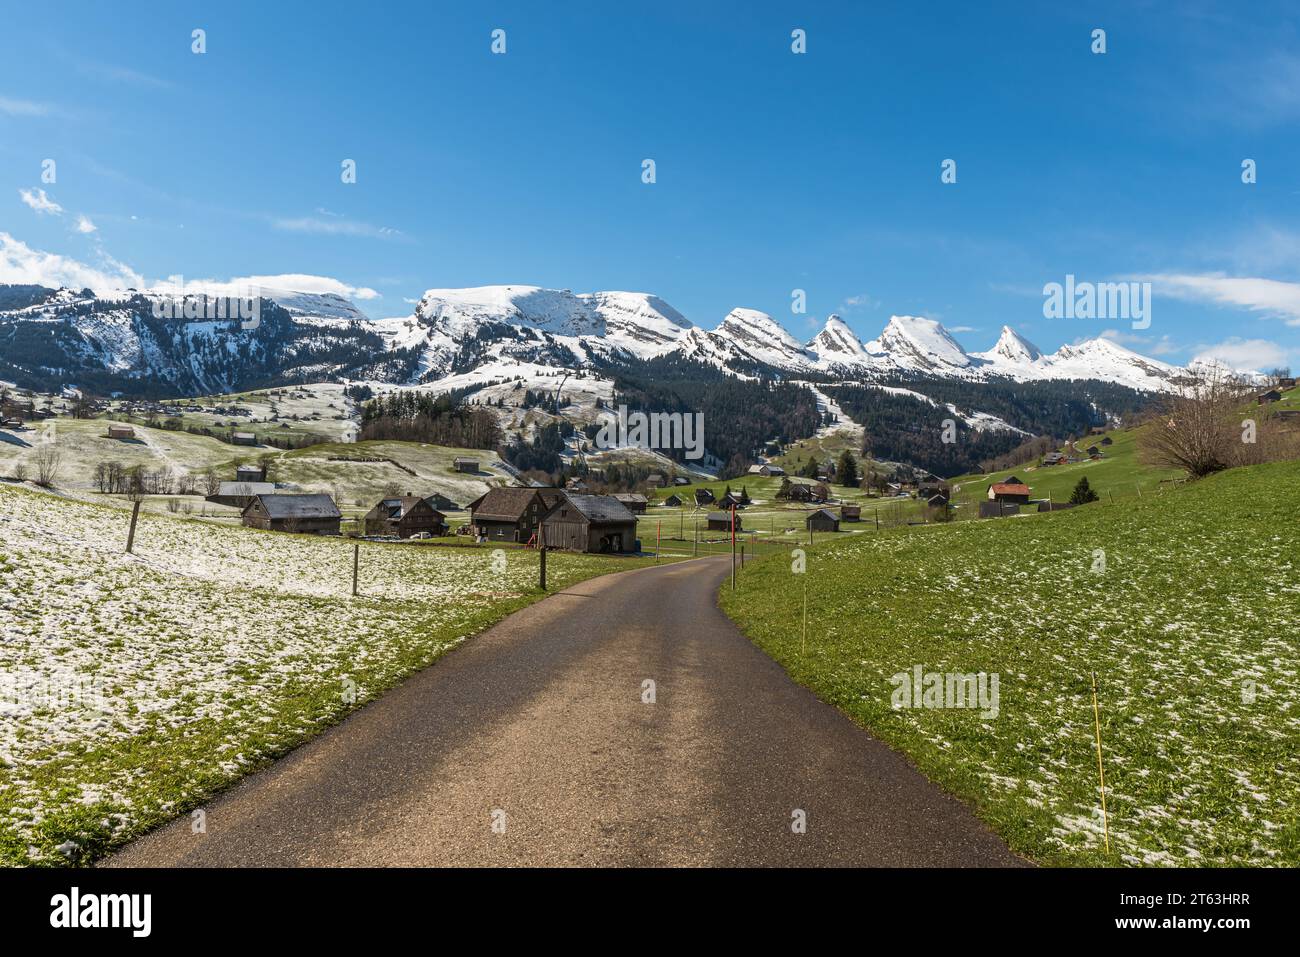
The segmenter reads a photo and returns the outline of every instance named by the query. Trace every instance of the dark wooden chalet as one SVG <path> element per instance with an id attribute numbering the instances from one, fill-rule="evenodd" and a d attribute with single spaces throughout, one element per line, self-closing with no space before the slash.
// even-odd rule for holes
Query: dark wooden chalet
<path id="1" fill-rule="evenodd" d="M 526 543 L 533 537 L 543 516 L 549 507 L 538 489 L 518 487 L 495 487 L 468 505 L 474 534 L 487 540 Z M 562 496 L 562 490 L 547 490 L 557 492 Z"/>
<path id="2" fill-rule="evenodd" d="M 206 501 L 214 503 L 244 509 L 257 495 L 273 495 L 276 491 L 275 483 L 263 482 L 237 482 L 221 482 L 218 487 L 218 493 L 204 497 Z"/>
<path id="3" fill-rule="evenodd" d="M 861 520 L 861 506 L 856 504 L 845 504 L 841 506 L 841 520 L 847 522 L 856 522 Z"/>
<path id="4" fill-rule="evenodd" d="M 337 535 L 340 531 L 341 514 L 331 497 L 326 494 L 283 493 L 255 495 L 242 511 L 242 522 L 245 526 L 278 531 L 326 535 Z"/>
<path id="5" fill-rule="evenodd" d="M 445 513 L 450 512 L 461 511 L 461 506 L 440 493 L 435 493 L 425 498 L 432 509 Z"/>
<path id="6" fill-rule="evenodd" d="M 239 465 L 236 469 L 236 475 L 235 480 L 238 482 L 266 482 L 266 471 L 263 467 L 255 465 Z"/>
<path id="7" fill-rule="evenodd" d="M 713 531 L 731 531 L 732 514 L 729 512 L 709 512 L 707 520 L 707 529 Z M 742 529 L 742 518 L 739 514 L 735 514 L 735 530 L 739 533 Z"/>
<path id="8" fill-rule="evenodd" d="M 630 511 L 637 514 L 644 513 L 647 508 L 648 500 L 646 496 L 636 493 L 617 493 L 612 496 L 622 504 Z"/>
<path id="9" fill-rule="evenodd" d="M 636 516 L 614 496 L 602 495 L 568 494 L 562 498 L 543 516 L 541 527 L 546 547 L 593 553 L 632 553 L 637 549 Z"/>
<path id="10" fill-rule="evenodd" d="M 661 504 L 666 507 L 679 507 L 683 504 L 683 500 L 680 494 L 675 493 L 667 498 Z"/>
<path id="11" fill-rule="evenodd" d="M 716 497 L 712 490 L 707 488 L 699 488 L 694 491 L 695 502 L 697 506 L 703 506 L 715 503 Z"/>
<path id="12" fill-rule="evenodd" d="M 1020 505 L 999 501 L 987 501 L 979 503 L 979 518 L 995 518 L 1019 514 Z"/>
<path id="13" fill-rule="evenodd" d="M 409 494 L 403 497 L 385 498 L 378 503 L 364 516 L 364 533 L 368 536 L 391 536 L 405 539 L 423 533 L 433 536 L 448 535 L 449 527 L 443 513 L 433 508 L 426 498 Z"/>
<path id="14" fill-rule="evenodd" d="M 809 513 L 805 521 L 806 527 L 815 532 L 839 532 L 840 518 L 830 509 L 821 508 Z"/>
<path id="15" fill-rule="evenodd" d="M 465 457 L 456 457 L 453 461 L 453 467 L 455 471 L 466 473 L 476 473 L 479 468 L 479 460 Z"/>

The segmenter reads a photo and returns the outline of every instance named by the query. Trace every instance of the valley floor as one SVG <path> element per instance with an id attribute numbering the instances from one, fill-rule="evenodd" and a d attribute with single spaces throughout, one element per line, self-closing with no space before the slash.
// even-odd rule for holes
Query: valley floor
<path id="1" fill-rule="evenodd" d="M 928 777 L 968 800 L 1014 849 L 1044 863 L 1084 865 L 1300 865 L 1300 589 L 1294 578 L 1300 539 L 1293 512 L 1300 462 L 1229 471 L 1177 490 L 1032 517 L 893 530 L 834 541 L 807 550 L 807 573 L 795 573 L 788 551 L 748 566 L 737 591 L 722 590 L 722 606 L 791 676 L 911 758 Z M 997 674 L 1000 684 L 996 716 L 969 709 L 895 706 L 896 677 L 920 666 L 924 674 Z M 1101 812 L 1091 681 L 1097 679 L 1109 821 Z"/>

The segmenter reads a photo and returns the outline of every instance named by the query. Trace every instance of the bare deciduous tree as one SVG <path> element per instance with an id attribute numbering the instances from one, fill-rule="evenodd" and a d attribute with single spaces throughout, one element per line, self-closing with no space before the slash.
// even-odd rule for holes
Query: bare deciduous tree
<path id="1" fill-rule="evenodd" d="M 52 444 L 47 444 L 39 447 L 33 457 L 34 464 L 36 469 L 36 480 L 39 485 L 47 488 L 53 486 L 57 478 L 61 463 L 61 452 Z"/>

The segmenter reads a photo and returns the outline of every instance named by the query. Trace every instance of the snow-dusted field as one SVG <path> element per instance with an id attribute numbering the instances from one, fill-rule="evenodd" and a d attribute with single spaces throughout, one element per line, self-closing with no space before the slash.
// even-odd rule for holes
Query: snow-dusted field
<path id="1" fill-rule="evenodd" d="M 362 543 L 361 598 L 351 598 L 352 544 L 344 540 L 259 532 L 158 516 L 141 516 L 133 555 L 123 554 L 129 516 L 121 510 L 0 486 L 0 863 L 78 861 L 193 804 L 207 793 L 286 749 L 537 594 L 534 552 Z M 598 573 L 630 567 L 629 562 L 556 554 L 548 571 L 555 587 Z"/>

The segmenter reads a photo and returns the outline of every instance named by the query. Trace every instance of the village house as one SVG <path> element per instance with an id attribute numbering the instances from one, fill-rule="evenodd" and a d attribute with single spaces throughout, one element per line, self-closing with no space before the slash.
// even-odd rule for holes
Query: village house
<path id="1" fill-rule="evenodd" d="M 419 534 L 437 536 L 446 535 L 449 529 L 443 513 L 433 508 L 425 498 L 409 494 L 395 498 L 385 498 L 375 505 L 363 518 L 364 534 L 368 536 L 388 536 L 406 539 Z"/>
<path id="2" fill-rule="evenodd" d="M 1053 451 L 1044 456 L 1041 464 L 1044 466 L 1053 466 L 1065 463 L 1066 457 L 1063 453 Z"/>
<path id="3" fill-rule="evenodd" d="M 549 508 L 537 489 L 517 487 L 495 487 L 468 505 L 474 534 L 489 541 L 500 541 L 526 543 L 532 539 L 544 514 Z"/>
<path id="4" fill-rule="evenodd" d="M 255 434 L 248 432 L 238 431 L 231 433 L 231 442 L 236 445 L 253 446 L 257 445 L 257 440 Z"/>
<path id="5" fill-rule="evenodd" d="M 786 474 L 784 469 L 779 466 L 768 464 L 756 464 L 750 466 L 748 470 L 749 474 L 764 476 L 783 476 Z"/>
<path id="6" fill-rule="evenodd" d="M 732 514 L 728 512 L 709 512 L 707 519 L 707 529 L 713 531 L 726 531 L 730 532 L 732 528 Z M 737 514 L 735 517 L 735 531 L 739 533 L 742 529 L 742 521 L 741 516 Z"/>
<path id="7" fill-rule="evenodd" d="M 1263 405 L 1274 402 L 1280 401 L 1281 397 L 1281 393 L 1276 389 L 1270 389 L 1256 396 L 1257 405 Z"/>
<path id="8" fill-rule="evenodd" d="M 613 497 L 626 507 L 629 511 L 638 514 L 646 512 L 648 501 L 646 496 L 636 493 L 616 493 Z"/>
<path id="9" fill-rule="evenodd" d="M 1278 384 L 1279 388 L 1290 389 L 1296 387 L 1296 380 L 1294 377 L 1286 376 L 1279 379 Z"/>
<path id="10" fill-rule="evenodd" d="M 674 486 L 686 486 L 690 484 L 690 480 L 683 476 L 675 476 L 673 480 Z"/>
<path id="11" fill-rule="evenodd" d="M 841 507 L 841 520 L 847 522 L 856 522 L 861 520 L 861 506 L 856 504 L 843 504 Z"/>
<path id="12" fill-rule="evenodd" d="M 809 513 L 805 521 L 806 527 L 815 532 L 839 532 L 840 519 L 830 509 L 822 508 Z"/>
<path id="13" fill-rule="evenodd" d="M 789 487 L 788 492 L 788 499 L 793 502 L 808 502 L 812 500 L 813 494 L 813 486 L 804 482 L 792 482 Z"/>
<path id="14" fill-rule="evenodd" d="M 259 482 L 224 481 L 219 483 L 217 493 L 205 497 L 206 501 L 216 504 L 235 507 L 243 509 L 258 495 L 275 495 L 276 489 L 275 483 Z"/>
<path id="15" fill-rule="evenodd" d="M 648 475 L 645 481 L 646 487 L 652 489 L 662 487 L 665 483 L 665 477 L 661 474 L 656 473 Z"/>
<path id="16" fill-rule="evenodd" d="M 1019 514 L 1020 508 L 1019 504 L 997 501 L 988 501 L 979 503 L 979 518 L 994 518 Z"/>
<path id="17" fill-rule="evenodd" d="M 453 467 L 455 471 L 465 473 L 477 473 L 479 469 L 479 460 L 466 457 L 456 457 L 453 461 Z"/>
<path id="18" fill-rule="evenodd" d="M 1013 476 L 1003 482 L 995 482 L 989 486 L 987 497 L 990 502 L 1013 504 L 1027 504 L 1029 500 L 1030 488 Z"/>
<path id="19" fill-rule="evenodd" d="M 254 465 L 239 465 L 236 469 L 236 481 L 255 483 L 265 482 L 266 478 L 265 468 Z"/>
<path id="20" fill-rule="evenodd" d="M 135 438 L 135 433 L 133 428 L 129 425 L 115 424 L 109 424 L 107 428 L 107 436 L 112 439 L 125 440 L 130 440 Z"/>
<path id="21" fill-rule="evenodd" d="M 461 507 L 456 503 L 440 493 L 435 493 L 426 497 L 426 500 L 435 511 L 450 512 L 460 511 Z"/>
<path id="22" fill-rule="evenodd" d="M 244 507 L 241 518 L 243 525 L 248 527 L 287 532 L 323 535 L 339 535 L 342 516 L 332 498 L 326 494 L 283 493 L 279 494 L 258 494 Z"/>
<path id="23" fill-rule="evenodd" d="M 544 516 L 541 522 L 542 539 L 549 550 L 553 548 L 592 553 L 625 553 L 637 551 L 636 516 L 614 496 L 570 494 L 560 499 Z"/>
<path id="24" fill-rule="evenodd" d="M 1109 436 L 1107 436 L 1102 439 L 1100 444 L 1103 446 L 1109 446 L 1113 444 L 1113 439 Z"/>
<path id="25" fill-rule="evenodd" d="M 675 493 L 666 498 L 661 504 L 666 507 L 679 507 L 684 503 L 681 495 Z"/>
<path id="26" fill-rule="evenodd" d="M 695 504 L 699 507 L 715 503 L 715 496 L 712 490 L 707 488 L 699 488 L 694 491 Z"/>

